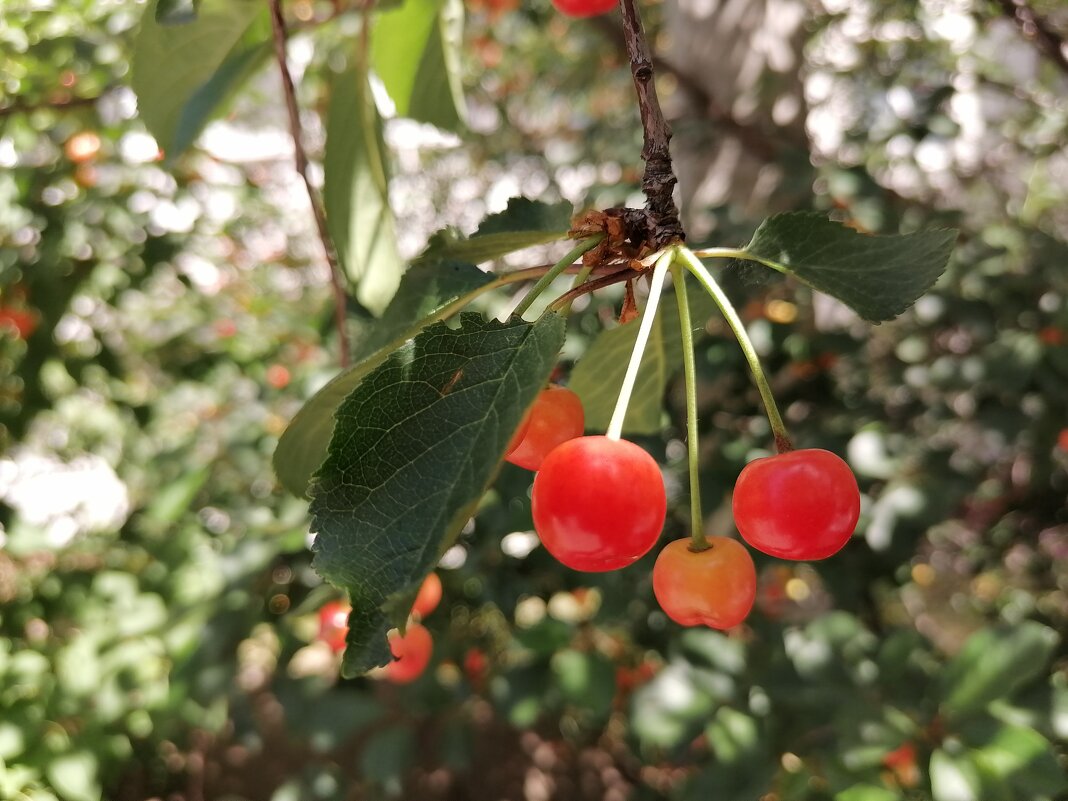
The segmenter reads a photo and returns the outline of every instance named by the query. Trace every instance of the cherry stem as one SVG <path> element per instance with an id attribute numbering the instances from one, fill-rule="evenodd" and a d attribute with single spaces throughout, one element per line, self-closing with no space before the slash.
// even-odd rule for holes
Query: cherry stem
<path id="1" fill-rule="evenodd" d="M 691 551 L 697 552 L 710 548 L 703 532 L 704 527 L 701 503 L 699 473 L 699 446 L 696 374 L 693 331 L 686 285 L 686 273 L 676 262 L 670 268 L 673 280 L 679 316 L 686 394 L 688 463 L 691 517 Z"/>
<path id="2" fill-rule="evenodd" d="M 568 253 L 542 276 L 515 308 L 513 314 L 519 316 L 523 315 L 548 286 L 580 257 L 600 243 L 604 237 L 602 233 L 582 241 Z"/>
<path id="3" fill-rule="evenodd" d="M 593 270 L 594 264 L 586 265 L 579 271 L 571 285 L 571 291 L 575 291 L 586 282 Z M 563 304 L 560 308 L 560 312 L 565 316 L 569 314 L 575 297 L 571 295 Z"/>
<path id="4" fill-rule="evenodd" d="M 692 251 L 684 247 L 679 247 L 678 254 L 688 269 L 702 285 L 714 300 L 737 339 L 749 366 L 765 407 L 766 413 L 773 432 L 778 453 L 784 453 L 793 449 L 792 442 L 787 432 L 770 387 L 762 368 L 758 355 L 746 330 L 733 305 L 720 285 Z"/>
<path id="5" fill-rule="evenodd" d="M 648 301 L 640 322 L 636 339 L 616 404 L 606 434 L 607 439 L 620 441 L 624 420 L 636 380 L 643 354 L 647 346 L 668 269 L 676 257 L 677 250 L 674 246 L 663 252 L 658 258 L 653 268 Z"/>

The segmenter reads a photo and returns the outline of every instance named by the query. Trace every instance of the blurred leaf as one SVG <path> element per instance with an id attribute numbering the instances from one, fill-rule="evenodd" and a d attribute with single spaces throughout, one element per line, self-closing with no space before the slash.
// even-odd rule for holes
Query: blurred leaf
<path id="1" fill-rule="evenodd" d="M 654 678 L 635 693 L 632 704 L 632 723 L 634 734 L 644 746 L 671 748 L 693 736 L 713 709 L 713 699 L 696 685 L 692 669 L 682 663 L 673 663 L 661 670 Z"/>
<path id="2" fill-rule="evenodd" d="M 543 656 L 550 655 L 563 648 L 569 643 L 573 636 L 574 630 L 572 626 L 565 622 L 546 617 L 534 625 L 528 628 L 518 628 L 512 633 L 516 643 L 523 647 Z"/>
<path id="3" fill-rule="evenodd" d="M 210 475 L 210 468 L 206 466 L 199 469 L 192 470 L 164 487 L 155 494 L 144 513 L 146 518 L 158 523 L 171 524 L 188 511 L 192 503 Z"/>
<path id="4" fill-rule="evenodd" d="M 1014 626 L 982 630 L 971 636 L 962 649 L 945 668 L 941 685 L 944 708 L 953 715 L 982 709 L 993 700 L 1010 696 L 1043 672 L 1059 640 L 1057 633 L 1051 629 L 1033 621 L 1025 621 Z"/>
<path id="5" fill-rule="evenodd" d="M 936 749 L 931 756 L 929 770 L 933 801 L 982 801 L 982 784 L 977 768 L 965 755 L 951 756 L 943 749 Z"/>
<path id="6" fill-rule="evenodd" d="M 901 796 L 897 793 L 879 786 L 858 784 L 836 794 L 833 801 L 900 801 Z"/>
<path id="7" fill-rule="evenodd" d="M 98 759 L 94 753 L 82 750 L 57 756 L 49 762 L 46 771 L 49 781 L 62 798 L 68 801 L 100 801 L 101 789 L 97 781 Z"/>
<path id="8" fill-rule="evenodd" d="M 429 324 L 447 316 L 461 298 L 469 299 L 493 280 L 493 276 L 463 262 L 435 262 L 414 266 L 405 274 L 394 299 L 379 320 L 362 327 L 362 336 L 354 343 L 353 366 L 342 372 L 317 392 L 299 411 L 281 437 L 273 457 L 274 468 L 283 486 L 296 496 L 304 496 L 311 476 L 325 460 L 328 446 L 334 427 L 334 414 L 344 398 L 376 367 L 391 353 Z"/>
<path id="9" fill-rule="evenodd" d="M 412 592 L 469 519 L 497 471 L 507 445 L 524 412 L 547 381 L 563 342 L 564 322 L 555 315 L 546 315 L 533 324 L 516 318 L 506 323 L 487 321 L 474 314 L 464 314 L 457 330 L 438 323 L 422 332 L 371 373 L 340 405 L 327 459 L 311 481 L 312 530 L 316 532 L 314 566 L 331 584 L 348 590 L 353 607 L 343 668 L 345 676 L 357 675 L 391 660 L 385 634 L 392 626 L 402 624 L 407 608 L 392 622 L 383 609 L 391 596 Z"/>
<path id="10" fill-rule="evenodd" d="M 683 651 L 689 656 L 697 656 L 700 662 L 732 675 L 742 675 L 746 669 L 746 652 L 745 645 L 742 641 L 730 638 L 720 632 L 704 628 L 688 628 L 682 634 L 680 641 Z"/>
<path id="11" fill-rule="evenodd" d="M 1001 726 L 990 740 L 974 752 L 975 762 L 984 774 L 988 774 L 1016 791 L 1015 797 L 1037 798 L 1043 796 L 1054 796 L 1068 790 L 1068 779 L 1059 764 L 1051 743 L 1034 729 L 1020 726 Z"/>
<path id="12" fill-rule="evenodd" d="M 378 13 L 372 32 L 372 66 L 396 106 L 397 115 L 425 122 L 446 130 L 459 130 L 464 114 L 464 102 L 460 71 L 460 48 L 463 30 L 463 6 L 459 0 L 406 0 L 399 8 Z"/>
<path id="13" fill-rule="evenodd" d="M 423 253 L 417 258 L 416 262 L 456 259 L 477 264 L 495 259 L 512 252 L 536 245 L 563 239 L 569 229 L 573 207 L 565 201 L 550 204 L 519 197 L 510 199 L 505 211 L 486 217 L 475 232 L 469 238 L 451 227 L 433 234 Z"/>
<path id="14" fill-rule="evenodd" d="M 196 19 L 200 0 L 160 0 L 155 10 L 155 22 L 165 26 L 186 24 Z"/>
<path id="15" fill-rule="evenodd" d="M 671 297 L 665 296 L 658 310 L 648 345 L 643 355 L 638 376 L 624 422 L 623 431 L 629 434 L 656 434 L 662 429 L 663 397 L 669 381 L 682 366 L 681 332 L 677 306 Z M 568 385 L 582 399 L 587 431 L 607 428 L 621 387 L 640 324 L 640 318 L 623 325 L 601 332 L 593 341 L 573 370 Z M 702 331 L 706 321 L 715 309 L 714 301 L 704 292 L 690 291 L 688 295 L 694 331 Z"/>
<path id="16" fill-rule="evenodd" d="M 133 88 L 137 96 L 140 116 L 168 159 L 172 161 L 192 143 L 217 106 L 243 77 L 247 77 L 251 66 L 263 53 L 258 49 L 237 51 L 236 46 L 257 16 L 265 11 L 263 4 L 250 0 L 203 0 L 195 20 L 179 26 L 164 25 L 157 21 L 158 3 L 144 13 L 135 44 L 131 67 Z"/>
<path id="17" fill-rule="evenodd" d="M 378 315 L 386 308 L 397 289 L 403 270 L 403 263 L 396 249 L 395 223 L 389 202 L 389 170 L 381 120 L 372 95 L 367 75 L 352 68 L 335 78 L 327 121 L 323 196 L 327 225 L 343 269 L 360 303 Z"/>
<path id="18" fill-rule="evenodd" d="M 572 649 L 566 649 L 554 655 L 551 662 L 551 667 L 557 686 L 566 702 L 580 707 L 599 717 L 606 715 L 610 712 L 616 688 L 614 663 L 601 654 L 582 652 Z"/>
<path id="19" fill-rule="evenodd" d="M 829 294 L 851 307 L 864 319 L 876 323 L 892 319 L 902 313 L 932 286 L 944 271 L 957 238 L 956 230 L 930 230 L 903 235 L 883 236 L 865 235 L 814 212 L 792 212 L 774 216 L 764 221 L 744 249 L 762 263 L 778 271 L 793 275 L 814 289 Z"/>

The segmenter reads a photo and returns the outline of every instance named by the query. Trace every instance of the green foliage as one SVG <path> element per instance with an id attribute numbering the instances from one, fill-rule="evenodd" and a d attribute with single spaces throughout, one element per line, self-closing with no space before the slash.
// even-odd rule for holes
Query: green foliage
<path id="1" fill-rule="evenodd" d="M 326 461 L 314 476 L 310 490 L 312 529 L 316 533 L 314 566 L 321 576 L 347 591 L 353 605 L 343 672 L 356 676 L 391 660 L 385 632 L 403 626 L 417 587 L 472 515 L 489 486 L 517 425 L 547 380 L 563 341 L 564 321 L 550 314 L 532 325 L 517 319 L 506 323 L 487 322 L 474 315 L 463 315 L 457 330 L 438 323 L 426 329 L 372 372 L 340 404 Z M 391 600 L 397 608 L 384 609 Z"/>
<path id="2" fill-rule="evenodd" d="M 463 29 L 463 6 L 460 0 L 407 0 L 399 7 L 380 14 L 373 27 L 371 56 L 373 69 L 381 80 L 394 103 L 398 114 L 448 130 L 458 130 L 463 120 L 465 108 L 459 66 Z"/>
<path id="3" fill-rule="evenodd" d="M 813 213 L 797 212 L 778 215 L 763 222 L 744 251 L 763 264 L 796 277 L 813 288 L 834 296 L 851 307 L 864 319 L 876 323 L 892 319 L 900 315 L 934 284 L 945 269 L 958 233 L 951 230 L 932 230 L 903 235 L 881 236 L 865 235 Z"/>
<path id="4" fill-rule="evenodd" d="M 132 85 L 138 97 L 139 114 L 167 157 L 172 160 L 189 147 L 221 103 L 261 62 L 266 51 L 262 47 L 241 47 L 242 36 L 265 11 L 263 5 L 252 0 L 204 0 L 193 19 L 188 20 L 173 3 L 164 3 L 143 16 L 132 60 Z"/>
<path id="5" fill-rule="evenodd" d="M 372 96 L 367 71 L 352 69 L 334 78 L 328 123 L 324 168 L 326 176 L 323 192 L 327 225 L 345 273 L 360 303 L 378 314 L 384 309 L 395 292 L 404 267 L 396 248 L 395 224 L 388 197 L 389 171 L 381 121 Z"/>

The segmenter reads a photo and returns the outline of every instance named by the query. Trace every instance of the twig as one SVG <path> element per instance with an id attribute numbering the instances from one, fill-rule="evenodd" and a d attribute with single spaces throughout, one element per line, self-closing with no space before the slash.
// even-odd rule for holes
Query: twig
<path id="1" fill-rule="evenodd" d="M 345 329 L 346 309 L 346 297 L 341 278 L 342 273 L 336 250 L 328 231 L 324 209 L 308 174 L 308 158 L 302 142 L 302 130 L 294 83 L 286 62 L 286 28 L 280 0 L 269 0 L 275 53 L 281 76 L 291 135 L 293 141 L 295 166 L 305 185 L 318 231 L 329 267 L 331 286 L 334 294 L 335 320 L 339 341 L 339 361 L 342 369 L 350 365 L 349 344 Z"/>
<path id="2" fill-rule="evenodd" d="M 557 311 L 568 305 L 582 295 L 591 293 L 600 289 L 635 278 L 639 274 L 629 267 L 625 267 L 574 287 L 553 301 L 548 308 Z"/>
<path id="3" fill-rule="evenodd" d="M 1068 76 L 1068 56 L 1065 52 L 1065 41 L 1050 25 L 1048 21 L 1034 11 L 1025 0 L 998 0 L 1005 14 L 1011 17 L 1026 38 L 1034 40 L 1036 45 Z"/>
<path id="4" fill-rule="evenodd" d="M 669 147 L 671 132 L 659 104 L 654 79 L 654 69 L 648 45 L 635 0 L 620 0 L 624 31 L 624 39 L 637 95 L 644 136 L 642 157 L 646 164 L 642 185 L 647 200 L 646 209 L 652 225 L 651 236 L 653 243 L 658 249 L 684 240 L 685 236 L 673 198 L 673 191 L 677 181 L 673 168 Z"/>

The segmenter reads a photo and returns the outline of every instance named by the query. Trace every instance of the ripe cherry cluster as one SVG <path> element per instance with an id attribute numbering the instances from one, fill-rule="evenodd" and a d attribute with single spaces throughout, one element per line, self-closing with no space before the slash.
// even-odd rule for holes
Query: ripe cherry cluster
<path id="1" fill-rule="evenodd" d="M 659 466 L 647 452 L 632 442 L 607 436 L 583 436 L 584 412 L 577 394 L 554 385 L 542 391 L 514 435 L 506 460 L 536 472 L 532 495 L 532 513 L 535 530 L 546 549 L 563 564 L 579 571 L 600 572 L 626 567 L 645 555 L 659 539 L 666 518 L 666 492 Z M 857 483 L 845 461 L 825 450 L 805 448 L 755 460 L 743 469 L 733 495 L 733 514 L 741 536 L 755 549 L 784 560 L 824 560 L 841 549 L 852 535 L 859 517 L 860 501 Z M 690 537 L 672 542 L 658 555 L 653 572 L 654 595 L 668 616 L 682 625 L 728 629 L 746 619 L 756 596 L 756 571 L 747 549 L 733 538 L 707 536 L 699 548 Z"/>
<path id="2" fill-rule="evenodd" d="M 389 641 L 394 660 L 383 669 L 383 677 L 388 681 L 398 684 L 407 684 L 418 678 L 429 665 L 433 649 L 433 640 L 429 631 L 419 622 L 432 612 L 441 601 L 443 590 L 441 581 L 436 573 L 429 573 L 422 583 L 413 604 L 411 615 L 414 622 L 409 622 L 403 635 L 395 631 L 390 634 Z M 332 601 L 322 606 L 319 611 L 319 626 L 318 639 L 324 642 L 337 654 L 345 649 L 348 630 L 348 618 L 352 608 L 349 604 L 341 601 Z"/>

